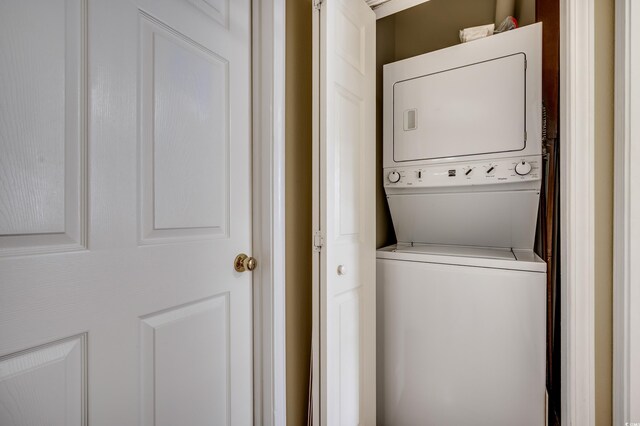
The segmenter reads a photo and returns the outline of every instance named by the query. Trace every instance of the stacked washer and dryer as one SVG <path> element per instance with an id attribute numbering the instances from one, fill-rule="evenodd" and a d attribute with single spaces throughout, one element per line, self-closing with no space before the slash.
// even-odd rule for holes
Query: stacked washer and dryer
<path id="1" fill-rule="evenodd" d="M 542 172 L 541 143 L 541 24 L 537 24 L 390 64 L 384 66 L 384 137 L 383 158 L 384 186 L 398 243 L 377 251 L 378 422 L 385 425 L 545 425 L 545 326 L 546 264 L 533 252 Z"/>

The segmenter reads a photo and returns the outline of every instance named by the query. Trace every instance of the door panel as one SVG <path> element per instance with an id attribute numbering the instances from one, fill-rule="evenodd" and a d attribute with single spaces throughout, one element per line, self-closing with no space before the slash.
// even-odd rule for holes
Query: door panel
<path id="1" fill-rule="evenodd" d="M 86 142 L 83 119 L 85 115 L 83 100 L 86 94 L 82 69 L 86 66 L 84 25 L 86 25 L 85 2 L 81 0 L 58 0 L 37 4 L 6 0 L 0 3 L 3 17 L 0 27 L 0 67 L 2 74 L 0 81 L 0 110 L 2 114 L 0 135 L 0 255 L 31 253 L 43 251 L 65 251 L 82 248 L 84 243 L 83 220 L 81 216 L 85 202 L 82 179 L 85 166 L 82 154 Z"/>
<path id="2" fill-rule="evenodd" d="M 200 2 L 165 0 L 83 0 L 17 2 L 0 0 L 0 89 L 0 323 L 0 424 L 99 425 L 252 424 L 252 290 L 250 273 L 236 273 L 232 264 L 237 253 L 251 251 L 250 122 L 250 1 L 246 0 Z"/>
<path id="3" fill-rule="evenodd" d="M 324 238 L 325 244 L 316 260 L 314 321 L 315 353 L 319 360 L 313 377 L 319 377 L 319 385 L 314 388 L 316 399 L 314 414 L 315 424 L 332 425 L 375 424 L 375 189 L 375 15 L 363 0 L 325 0 L 321 6 L 315 32 L 316 63 L 318 67 L 315 105 L 319 110 L 316 158 L 315 181 L 319 183 L 319 194 L 315 199 L 316 224 Z"/>
<path id="4" fill-rule="evenodd" d="M 195 238 L 206 235 L 224 237 L 228 236 L 229 193 L 227 162 L 229 149 L 228 90 L 228 60 L 146 14 L 141 12 L 141 61 L 140 80 L 142 88 L 141 111 L 142 116 L 141 129 L 142 140 L 141 177 L 143 230 L 142 243 L 152 243 L 159 238 Z M 200 194 L 209 194 L 206 198 Z"/>
<path id="5" fill-rule="evenodd" d="M 230 389 L 229 349 L 228 292 L 203 301 L 148 316 L 141 320 L 142 369 L 143 379 L 144 425 L 212 424 L 221 425 L 229 424 L 230 413 L 228 408 Z M 175 393 L 175 389 L 190 389 L 189 393 Z"/>
<path id="6" fill-rule="evenodd" d="M 358 178 L 360 174 L 362 136 L 361 122 L 364 115 L 363 99 L 336 84 L 335 97 L 334 122 L 337 130 L 335 136 L 335 157 L 337 198 L 336 196 L 335 223 L 337 227 L 337 238 L 358 240 L 360 232 L 360 199 L 359 195 L 360 185 Z"/>
<path id="7" fill-rule="evenodd" d="M 86 334 L 4 357 L 0 361 L 0 424 L 5 425 L 19 424 L 26 425 L 40 425 L 49 424 L 75 426 L 86 424 L 87 403 L 86 394 L 87 383 L 86 370 Z"/>

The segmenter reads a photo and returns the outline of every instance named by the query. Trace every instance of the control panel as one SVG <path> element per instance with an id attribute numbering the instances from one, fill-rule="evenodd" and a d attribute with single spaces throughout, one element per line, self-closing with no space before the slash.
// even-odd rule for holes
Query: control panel
<path id="1" fill-rule="evenodd" d="M 455 163 L 389 168 L 384 170 L 384 187 L 433 187 L 481 185 L 528 181 L 533 181 L 541 179 L 541 156 L 528 156 L 526 157 L 515 157 L 506 159 L 484 160 L 461 163 Z"/>

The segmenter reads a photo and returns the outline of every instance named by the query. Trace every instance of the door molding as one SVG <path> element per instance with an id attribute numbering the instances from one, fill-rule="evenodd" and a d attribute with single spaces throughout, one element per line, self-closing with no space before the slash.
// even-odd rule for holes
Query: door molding
<path id="1" fill-rule="evenodd" d="M 253 176 L 253 253 L 260 263 L 253 276 L 254 300 L 254 342 L 254 424 L 268 426 L 284 426 L 286 422 L 286 386 L 285 329 L 285 239 L 284 180 L 285 140 L 284 136 L 285 96 L 285 0 L 253 0 L 252 5 L 252 24 L 253 116 L 252 120 Z"/>
<path id="2" fill-rule="evenodd" d="M 640 358 L 640 317 L 637 312 L 640 307 L 640 294 L 637 287 L 640 277 L 640 236 L 638 227 L 640 223 L 640 188 L 638 184 L 639 172 L 636 165 L 640 159 L 640 151 L 636 145 L 640 134 L 639 114 L 640 102 L 640 92 L 636 86 L 632 85 L 632 77 L 640 71 L 640 56 L 637 51 L 640 40 L 640 8 L 631 0 L 616 0 L 615 71 L 615 166 L 614 201 L 614 290 L 613 421 L 616 425 L 640 421 L 640 370 L 632 367 L 631 360 Z M 632 283 L 636 283 L 636 288 L 632 288 Z"/>
<path id="3" fill-rule="evenodd" d="M 594 0 L 562 0 L 560 14 L 560 65 L 561 173 L 561 300 L 562 404 L 562 423 L 566 425 L 593 426 L 595 413 L 594 374 L 594 237 L 594 38 Z"/>

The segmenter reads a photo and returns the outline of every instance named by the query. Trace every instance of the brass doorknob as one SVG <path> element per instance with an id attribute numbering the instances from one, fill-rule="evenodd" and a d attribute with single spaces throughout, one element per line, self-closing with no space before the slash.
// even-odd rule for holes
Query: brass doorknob
<path id="1" fill-rule="evenodd" d="M 234 262 L 234 267 L 237 272 L 253 271 L 257 267 L 257 263 L 256 259 L 245 254 L 241 253 L 242 254 L 237 255 Z"/>

